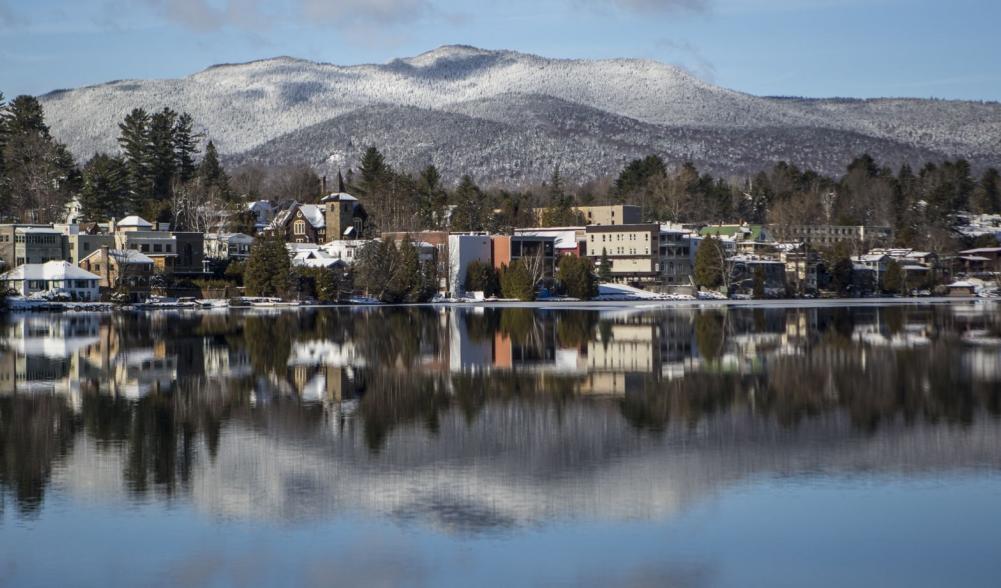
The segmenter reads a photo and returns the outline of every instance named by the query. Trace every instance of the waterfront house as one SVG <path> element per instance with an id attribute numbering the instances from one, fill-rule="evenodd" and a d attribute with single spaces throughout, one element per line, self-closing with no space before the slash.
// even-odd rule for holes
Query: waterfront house
<path id="1" fill-rule="evenodd" d="M 49 291 L 65 294 L 75 301 L 97 301 L 99 297 L 99 276 L 62 260 L 55 260 L 42 263 L 24 264 L 1 275 L 0 281 L 7 290 L 12 290 L 23 296 Z"/>
<path id="2" fill-rule="evenodd" d="M 99 276 L 99 286 L 104 289 L 115 290 L 122 288 L 128 291 L 132 301 L 138 301 L 145 300 L 150 294 L 150 282 L 156 264 L 152 258 L 136 250 L 126 249 L 111 249 L 103 246 L 80 261 L 79 266 L 83 269 Z"/>
<path id="3" fill-rule="evenodd" d="M 211 233 L 204 236 L 205 258 L 228 261 L 241 261 L 248 258 L 254 238 L 242 233 Z"/>
<path id="4" fill-rule="evenodd" d="M 660 225 L 653 223 L 643 224 L 613 225 L 598 225 L 588 226 L 586 230 L 587 241 L 586 246 L 587 254 L 595 263 L 597 268 L 605 257 L 611 265 L 610 270 L 613 280 L 628 282 L 652 282 L 657 280 L 660 274 L 659 249 Z"/>

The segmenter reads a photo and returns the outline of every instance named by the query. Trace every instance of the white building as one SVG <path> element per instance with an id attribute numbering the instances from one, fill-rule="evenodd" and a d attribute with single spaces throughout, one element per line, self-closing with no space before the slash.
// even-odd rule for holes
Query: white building
<path id="1" fill-rule="evenodd" d="M 492 242 L 489 235 L 449 235 L 448 239 L 449 285 L 453 296 L 458 296 L 465 293 L 465 286 L 466 272 L 470 264 L 475 261 L 487 263 L 492 263 Z"/>
<path id="2" fill-rule="evenodd" d="M 26 264 L 0 275 L 0 282 L 8 289 L 13 289 L 23 296 L 27 296 L 40 292 L 50 291 L 68 294 L 75 301 L 97 301 L 99 297 L 99 276 L 78 267 L 66 261 L 50 261 L 42 264 Z"/>

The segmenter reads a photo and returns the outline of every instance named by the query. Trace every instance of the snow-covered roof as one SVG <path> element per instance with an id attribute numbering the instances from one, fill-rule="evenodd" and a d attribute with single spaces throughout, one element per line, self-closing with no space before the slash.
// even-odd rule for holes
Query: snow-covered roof
<path id="1" fill-rule="evenodd" d="M 153 264 L 154 260 L 150 257 L 137 250 L 125 249 L 114 249 L 109 251 L 109 256 L 114 257 L 119 263 L 134 264 Z"/>
<path id="2" fill-rule="evenodd" d="M 973 282 L 967 281 L 957 281 L 947 285 L 946 287 L 951 288 L 974 288 L 977 286 Z"/>
<path id="3" fill-rule="evenodd" d="M 15 233 L 28 234 L 62 234 L 61 232 L 53 228 L 47 227 L 19 227 L 15 229 Z"/>
<path id="4" fill-rule="evenodd" d="M 988 247 L 986 248 L 978 248 L 962 251 L 959 253 L 964 254 L 975 254 L 986 253 L 1001 254 L 1001 247 Z"/>
<path id="5" fill-rule="evenodd" d="M 883 254 L 864 254 L 866 255 L 861 255 L 854 258 L 856 261 L 865 262 L 879 262 L 890 256 Z"/>
<path id="6" fill-rule="evenodd" d="M 237 241 L 248 242 L 252 242 L 255 238 L 242 233 L 211 233 L 205 235 L 205 240 L 217 240 L 229 242 Z"/>
<path id="7" fill-rule="evenodd" d="M 9 281 L 32 280 L 89 280 L 98 280 L 99 276 L 85 270 L 65 261 L 51 261 L 41 264 L 25 264 L 5 273 L 0 276 L 0 280 Z"/>
<path id="8" fill-rule="evenodd" d="M 119 227 L 135 227 L 152 228 L 153 224 L 136 215 L 131 215 L 125 217 L 115 224 Z"/>
<path id="9" fill-rule="evenodd" d="M 349 194 L 344 192 L 337 192 L 326 195 L 320 201 L 325 202 L 339 201 L 342 202 L 355 202 L 359 199 Z"/>
<path id="10" fill-rule="evenodd" d="M 965 255 L 960 257 L 961 260 L 968 261 L 983 262 L 990 261 L 990 258 L 974 255 Z"/>
<path id="11" fill-rule="evenodd" d="M 516 236 L 555 237 L 555 247 L 558 249 L 574 249 L 578 246 L 577 239 L 577 230 L 573 228 L 569 228 L 561 230 L 549 229 L 550 230 L 526 231 L 524 230 L 516 232 Z"/>

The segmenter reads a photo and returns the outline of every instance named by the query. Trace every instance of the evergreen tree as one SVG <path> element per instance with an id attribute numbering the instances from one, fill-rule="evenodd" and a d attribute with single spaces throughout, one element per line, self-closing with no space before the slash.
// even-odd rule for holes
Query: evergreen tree
<path id="1" fill-rule="evenodd" d="M 607 249 L 602 248 L 602 253 L 598 270 L 598 276 L 601 282 L 611 282 L 613 278 L 612 269 L 612 262 L 607 253 Z"/>
<path id="2" fill-rule="evenodd" d="M 584 223 L 583 215 L 574 208 L 574 197 L 565 192 L 558 165 L 554 170 L 547 188 L 547 206 L 540 221 L 543 226 L 573 226 Z"/>
<path id="3" fill-rule="evenodd" d="M 588 259 L 570 255 L 565 255 L 560 258 L 558 265 L 558 278 L 567 295 L 582 300 L 589 300 L 598 294 L 598 288 L 591 263 Z"/>
<path id="4" fill-rule="evenodd" d="M 197 175 L 200 184 L 203 190 L 207 191 L 212 190 L 216 190 L 218 194 L 228 199 L 230 196 L 229 179 L 220 162 L 216 148 L 211 140 L 206 145 L 204 157 L 199 165 Z"/>
<path id="5" fill-rule="evenodd" d="M 150 171 L 152 182 L 152 196 L 159 200 L 166 200 L 170 195 L 177 170 L 177 156 L 175 152 L 174 133 L 177 117 L 177 113 L 167 107 L 150 117 L 149 132 L 150 149 L 149 153 Z"/>
<path id="6" fill-rule="evenodd" d="M 94 156 L 85 166 L 83 172 L 83 185 L 80 195 L 80 201 L 84 220 L 91 222 L 104 221 L 112 217 L 120 217 L 125 214 L 124 206 L 127 202 L 128 191 L 125 181 L 125 167 L 122 161 L 102 153 Z"/>
<path id="7" fill-rule="evenodd" d="M 244 270 L 244 284 L 248 296 L 285 297 L 289 294 L 291 282 L 291 260 L 285 244 L 280 238 L 259 238 L 253 245 Z"/>
<path id="8" fill-rule="evenodd" d="M 693 277 L 696 287 L 714 289 L 724 285 L 725 257 L 723 246 L 719 239 L 712 236 L 707 236 L 700 243 L 696 252 L 695 264 L 693 270 Z"/>
<path id="9" fill-rule="evenodd" d="M 535 288 L 531 274 L 525 266 L 520 260 L 516 260 L 509 266 L 502 266 L 500 272 L 500 279 L 502 295 L 505 298 L 509 298 L 524 301 L 531 301 L 535 299 Z"/>
<path id="10" fill-rule="evenodd" d="M 154 187 L 154 182 L 152 172 L 150 126 L 150 116 L 145 110 L 138 108 L 131 111 L 119 125 L 120 133 L 118 142 L 122 150 L 126 173 L 125 181 L 129 194 L 130 204 L 134 211 L 141 209 L 152 195 Z"/>
<path id="11" fill-rule="evenodd" d="M 756 267 L 753 272 L 752 293 L 754 299 L 765 299 L 765 276 L 763 268 L 759 267 Z"/>
<path id="12" fill-rule="evenodd" d="M 65 146 L 57 142 L 50 136 L 48 128 L 45 124 L 41 106 L 35 97 L 19 96 L 10 103 L 2 114 L 3 122 L 3 151 L 0 157 L 3 162 L 3 176 L 0 180 L 0 202 L 4 207 L 4 216 L 19 218 L 27 222 L 62 222 L 66 203 L 80 187 L 80 172 Z"/>
<path id="13" fill-rule="evenodd" d="M 173 130 L 172 139 L 176 173 L 178 178 L 181 182 L 187 182 L 194 178 L 197 170 L 195 159 L 199 152 L 198 145 L 201 135 L 194 132 L 194 121 L 190 114 L 184 112 L 177 117 Z"/>
<path id="14" fill-rule="evenodd" d="M 971 199 L 971 207 L 973 212 L 980 213 L 992 214 L 1001 212 L 1001 176 L 996 168 L 990 168 L 985 171 L 977 185 L 974 189 Z"/>
<path id="15" fill-rule="evenodd" d="M 500 292 L 499 278 L 497 271 L 490 262 L 473 261 L 467 266 L 464 290 L 468 292 L 483 292 L 485 297 L 497 296 Z"/>
<path id="16" fill-rule="evenodd" d="M 888 265 L 886 270 L 883 275 L 883 282 L 882 287 L 883 291 L 889 294 L 899 294 L 904 292 L 905 288 L 905 273 L 899 263 L 895 260 L 891 260 Z"/>
<path id="17" fill-rule="evenodd" d="M 424 301 L 423 284 L 421 278 L 421 266 L 417 249 L 409 239 L 402 239 L 396 246 L 396 254 L 398 261 L 395 265 L 394 270 L 389 277 L 389 283 L 387 288 L 388 298 L 387 302 L 419 302 Z"/>
<path id="18" fill-rule="evenodd" d="M 435 165 L 428 165 L 420 174 L 417 181 L 418 213 L 421 228 L 436 228 L 441 225 L 444 215 L 445 206 L 447 202 L 447 194 L 441 185 L 441 177 Z"/>
<path id="19" fill-rule="evenodd" d="M 6 171 L 5 156 L 6 146 L 8 142 L 9 128 L 7 106 L 3 93 L 0 91 L 0 217 L 6 216 L 10 208 L 9 195 L 9 184 Z"/>
<path id="20" fill-rule="evenodd" d="M 453 197 L 455 204 L 450 220 L 450 230 L 455 231 L 478 231 L 483 230 L 485 222 L 483 208 L 483 194 L 469 175 L 464 175 Z"/>

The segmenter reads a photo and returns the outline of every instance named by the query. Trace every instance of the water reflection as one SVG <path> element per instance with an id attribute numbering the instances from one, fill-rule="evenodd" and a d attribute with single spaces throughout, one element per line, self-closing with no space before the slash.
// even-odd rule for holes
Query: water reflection
<path id="1" fill-rule="evenodd" d="M 1001 346 L 1001 318 L 992 304 L 927 306 L 558 311 L 522 309 L 328 309 L 266 314 L 252 312 L 10 316 L 4 323 L 0 357 L 0 509 L 12 506 L 15 518 L 36 517 L 52 487 L 83 501 L 183 500 L 215 516 L 300 520 L 352 511 L 426 523 L 457 532 L 487 532 L 556 518 L 643 519 L 669 514 L 741 480 L 757 476 L 868 472 L 903 474 L 1001 466 Z"/>

